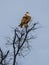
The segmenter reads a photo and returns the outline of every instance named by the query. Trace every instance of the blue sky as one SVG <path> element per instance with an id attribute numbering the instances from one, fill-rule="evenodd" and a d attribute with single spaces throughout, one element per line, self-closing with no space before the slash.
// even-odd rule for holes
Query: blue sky
<path id="1" fill-rule="evenodd" d="M 25 13 L 27 11 L 29 11 L 32 17 L 32 19 L 36 20 L 34 21 L 39 21 L 39 22 L 42 27 L 43 28 L 41 28 L 35 33 L 37 33 L 37 37 L 34 41 L 33 39 L 31 43 L 32 43 L 32 48 L 30 54 L 27 54 L 29 55 L 25 57 L 23 62 L 21 63 L 24 65 L 49 65 L 49 0 L 0 0 L 0 47 L 3 46 L 2 49 L 3 47 L 6 48 L 4 46 L 6 45 L 4 44 L 6 41 L 6 37 L 12 35 L 12 32 L 10 26 L 15 27 L 16 25 L 17 27 L 20 22 L 22 17 Z M 23 58 L 22 59 L 23 61 Z"/>

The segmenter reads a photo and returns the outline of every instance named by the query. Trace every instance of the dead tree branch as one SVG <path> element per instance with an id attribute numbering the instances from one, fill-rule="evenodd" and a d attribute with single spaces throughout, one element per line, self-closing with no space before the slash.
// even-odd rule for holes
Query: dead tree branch
<path id="1" fill-rule="evenodd" d="M 0 64 L 2 65 L 6 65 L 4 62 L 8 55 L 9 51 L 9 49 L 5 55 L 1 49 L 0 47 Z"/>
<path id="2" fill-rule="evenodd" d="M 28 35 L 30 32 L 35 30 L 39 28 L 35 28 L 35 26 L 39 23 L 34 23 L 32 27 L 28 29 L 28 27 L 24 27 L 24 29 L 20 30 L 17 28 L 14 30 L 14 35 L 12 43 L 13 47 L 13 65 L 17 64 L 16 63 L 17 57 L 20 53 L 22 47 L 24 46 L 25 42 L 29 40 L 29 39 L 33 39 L 33 36 L 28 39 L 27 40 Z M 23 32 L 24 30 L 25 28 L 25 32 Z"/>

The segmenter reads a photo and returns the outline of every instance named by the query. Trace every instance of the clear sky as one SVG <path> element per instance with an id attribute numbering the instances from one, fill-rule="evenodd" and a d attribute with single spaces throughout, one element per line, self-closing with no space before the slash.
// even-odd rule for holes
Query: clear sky
<path id="1" fill-rule="evenodd" d="M 32 44 L 32 48 L 30 54 L 27 54 L 29 55 L 24 58 L 22 58 L 22 62 L 23 61 L 22 63 L 21 61 L 22 65 L 49 65 L 49 0 L 0 0 L 0 47 L 3 46 L 2 49 L 4 47 L 4 43 L 6 39 L 6 37 L 11 35 L 12 34 L 10 26 L 14 26 L 12 27 L 18 26 L 18 25 L 20 22 L 22 16 L 23 16 L 26 11 L 29 11 L 32 17 L 32 19 L 36 20 L 34 21 L 39 21 L 39 22 L 42 27 L 42 28 L 39 29 L 37 33 L 37 37 L 34 41 L 33 39 L 31 43 Z"/>

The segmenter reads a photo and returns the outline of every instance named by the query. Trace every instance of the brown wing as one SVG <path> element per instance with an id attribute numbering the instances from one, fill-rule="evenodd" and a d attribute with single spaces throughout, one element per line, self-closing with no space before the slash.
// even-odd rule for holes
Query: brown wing
<path id="1" fill-rule="evenodd" d="M 26 24 L 31 20 L 31 16 L 27 16 L 26 23 Z"/>
<path id="2" fill-rule="evenodd" d="M 29 16 L 23 16 L 21 21 L 20 26 L 21 27 L 25 24 L 26 24 L 30 21 L 31 17 Z"/>
<path id="3" fill-rule="evenodd" d="M 21 25 L 20 23 L 21 27 L 26 23 L 27 18 L 24 16 L 21 21 Z"/>

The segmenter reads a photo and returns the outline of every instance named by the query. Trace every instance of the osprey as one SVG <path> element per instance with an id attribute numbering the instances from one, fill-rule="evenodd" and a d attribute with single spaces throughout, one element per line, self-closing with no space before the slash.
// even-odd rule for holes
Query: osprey
<path id="1" fill-rule="evenodd" d="M 22 28 L 24 26 L 28 26 L 29 21 L 31 20 L 31 16 L 30 16 L 29 12 L 26 12 L 26 13 L 22 18 L 21 22 L 19 26 Z"/>

